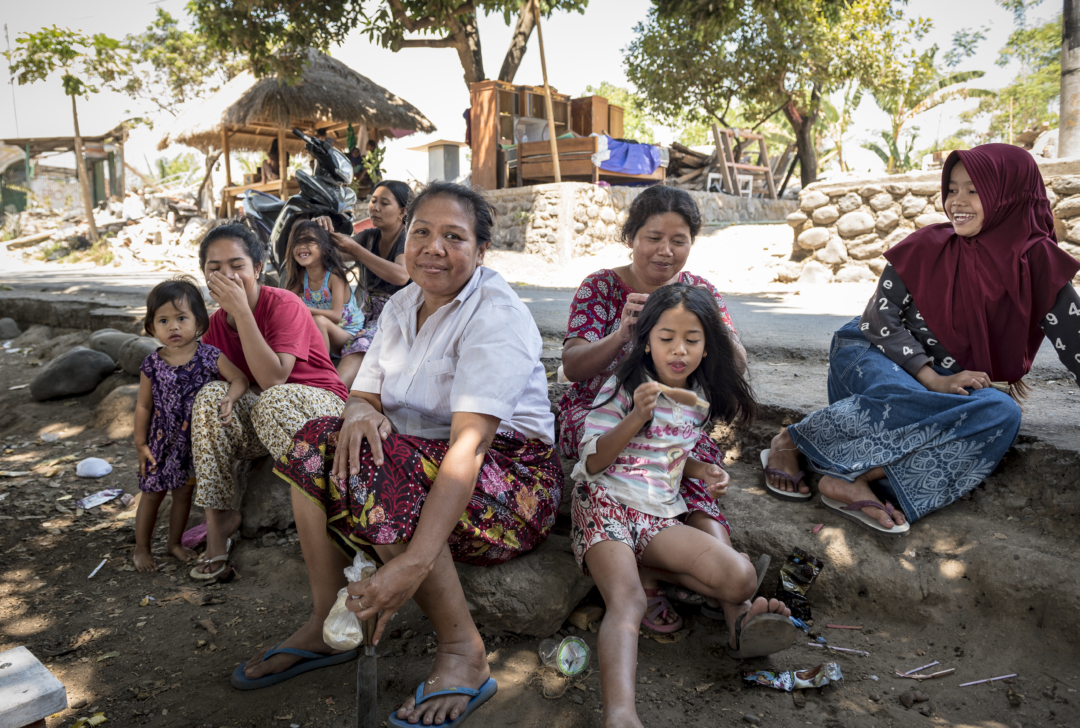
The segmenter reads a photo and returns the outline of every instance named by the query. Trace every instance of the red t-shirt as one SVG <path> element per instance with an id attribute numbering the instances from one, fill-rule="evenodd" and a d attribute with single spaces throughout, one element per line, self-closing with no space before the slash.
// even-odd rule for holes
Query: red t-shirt
<path id="1" fill-rule="evenodd" d="M 273 352 L 296 356 L 296 362 L 286 382 L 328 390 L 344 400 L 348 399 L 348 391 L 336 372 L 319 331 L 310 313 L 298 296 L 286 290 L 262 286 L 254 313 L 255 323 Z M 220 309 L 211 315 L 208 329 L 201 341 L 217 348 L 246 375 L 252 384 L 257 384 L 246 360 L 238 332 L 228 325 L 226 312 Z"/>

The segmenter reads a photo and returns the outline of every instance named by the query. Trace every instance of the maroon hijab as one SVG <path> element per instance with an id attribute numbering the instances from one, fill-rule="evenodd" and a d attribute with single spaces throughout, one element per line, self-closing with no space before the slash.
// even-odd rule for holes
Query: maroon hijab
<path id="1" fill-rule="evenodd" d="M 950 153 L 942 169 L 942 201 L 947 199 L 951 170 L 961 161 L 971 178 L 984 210 L 984 224 L 978 235 L 969 239 L 956 234 L 950 222 L 923 227 L 885 253 L 916 302 L 926 324 L 963 368 L 987 373 L 993 381 L 1018 382 L 1029 370 L 1043 338 L 1039 324 L 1053 305 L 1062 287 L 1080 270 L 1080 264 L 1057 245 L 1051 209 L 1039 168 L 1029 151 L 1008 144 L 989 144 Z"/>

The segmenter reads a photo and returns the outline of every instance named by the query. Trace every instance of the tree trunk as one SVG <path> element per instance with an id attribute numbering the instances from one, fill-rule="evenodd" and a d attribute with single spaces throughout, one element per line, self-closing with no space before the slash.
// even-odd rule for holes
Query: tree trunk
<path id="1" fill-rule="evenodd" d="M 502 65 L 498 79 L 508 83 L 513 82 L 527 49 L 527 45 L 536 24 L 536 20 L 531 0 L 525 0 L 522 4 L 513 36 Z"/>
<path id="2" fill-rule="evenodd" d="M 1070 157 L 1080 155 L 1080 0 L 1064 0 L 1062 21 L 1063 31 L 1061 57 L 1059 137 L 1057 151 L 1057 157 Z"/>
<path id="3" fill-rule="evenodd" d="M 74 139 L 77 173 L 83 199 L 85 213 L 87 218 L 89 229 L 89 237 L 92 242 L 97 242 L 99 238 L 93 213 L 93 208 L 89 177 L 86 168 L 77 112 L 76 97 L 71 95 L 74 127 Z"/>
<path id="4" fill-rule="evenodd" d="M 475 14 L 469 14 L 460 18 L 455 24 L 460 27 L 460 34 L 454 33 L 462 38 L 456 49 L 462 66 L 465 72 L 464 79 L 467 86 L 486 79 L 481 51 L 481 43 Z"/>
<path id="5" fill-rule="evenodd" d="M 793 100 L 783 107 L 784 114 L 792 128 L 796 139 L 796 145 L 798 156 L 800 160 L 801 183 L 804 188 L 815 181 L 817 177 L 818 162 L 814 131 L 820 108 L 820 94 L 815 85 L 811 92 L 810 108 L 806 110 L 799 110 Z"/>

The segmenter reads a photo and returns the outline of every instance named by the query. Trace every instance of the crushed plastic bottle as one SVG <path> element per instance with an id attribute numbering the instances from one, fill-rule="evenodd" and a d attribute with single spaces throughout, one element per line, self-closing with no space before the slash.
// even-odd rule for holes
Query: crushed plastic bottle
<path id="1" fill-rule="evenodd" d="M 590 650 L 584 641 L 577 637 L 570 636 L 560 641 L 553 639 L 544 639 L 539 646 L 539 655 L 542 663 L 546 666 L 554 667 L 567 676 L 574 676 L 580 674 L 587 668 L 590 657 Z"/>

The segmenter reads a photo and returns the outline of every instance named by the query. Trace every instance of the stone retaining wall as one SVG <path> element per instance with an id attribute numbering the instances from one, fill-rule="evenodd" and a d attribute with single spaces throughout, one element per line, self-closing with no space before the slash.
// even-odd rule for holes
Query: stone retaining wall
<path id="1" fill-rule="evenodd" d="M 549 262 L 562 261 L 588 254 L 604 246 L 620 241 L 620 230 L 633 200 L 646 188 L 619 186 L 609 187 L 585 183 L 566 182 L 496 190 L 486 193 L 498 212 L 493 248 L 540 255 Z M 782 220 L 799 206 L 795 200 L 747 199 L 720 194 L 692 191 L 706 225 L 756 221 Z"/>
<path id="2" fill-rule="evenodd" d="M 943 211 L 940 172 L 919 173 L 811 185 L 800 193 L 799 208 L 786 217 L 794 231 L 792 259 L 781 263 L 776 280 L 783 282 L 853 282 L 876 279 L 887 263 L 881 255 L 917 229 L 949 220 Z M 1054 213 L 1058 240 L 1063 249 L 1080 260 L 1080 158 L 1040 161 L 1040 167 Z"/>

